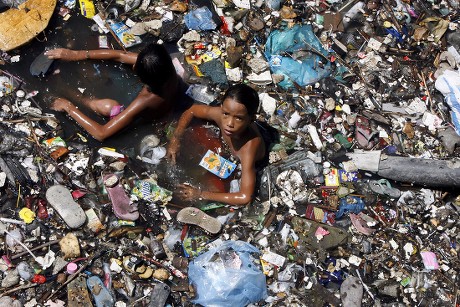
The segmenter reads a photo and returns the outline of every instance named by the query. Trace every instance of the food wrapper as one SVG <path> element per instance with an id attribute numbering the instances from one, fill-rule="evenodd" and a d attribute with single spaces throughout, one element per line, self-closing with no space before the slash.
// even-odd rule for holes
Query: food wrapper
<path id="1" fill-rule="evenodd" d="M 201 166 L 207 170 L 221 178 L 225 179 L 229 177 L 236 168 L 236 164 L 222 157 L 210 150 L 209 149 L 202 159 L 199 164 Z"/>

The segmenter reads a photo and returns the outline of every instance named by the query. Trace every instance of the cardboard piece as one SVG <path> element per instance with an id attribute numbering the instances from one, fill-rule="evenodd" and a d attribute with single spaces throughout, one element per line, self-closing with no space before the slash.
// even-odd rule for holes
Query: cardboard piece
<path id="1" fill-rule="evenodd" d="M 47 27 L 56 5 L 57 0 L 28 0 L 16 8 L 12 8 L 0 14 L 0 50 L 5 51 L 9 51 L 23 45 L 31 40 L 35 37 Z"/>

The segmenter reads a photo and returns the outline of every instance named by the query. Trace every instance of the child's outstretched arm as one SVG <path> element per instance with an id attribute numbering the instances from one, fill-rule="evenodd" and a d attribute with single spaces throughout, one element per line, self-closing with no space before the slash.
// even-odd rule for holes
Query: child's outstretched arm
<path id="1" fill-rule="evenodd" d="M 126 109 L 115 117 L 111 119 L 105 124 L 100 124 L 93 120 L 82 112 L 80 109 L 67 99 L 59 98 L 54 101 L 52 108 L 57 111 L 65 112 L 70 116 L 84 129 L 94 138 L 99 141 L 103 141 L 107 138 L 112 136 L 128 126 L 140 114 L 145 111 L 148 106 L 152 109 L 164 102 L 163 99 L 150 93 L 144 87 L 141 92 Z"/>
<path id="2" fill-rule="evenodd" d="M 58 59 L 66 61 L 72 61 L 89 60 L 87 59 L 96 60 L 111 60 L 127 64 L 134 65 L 136 62 L 138 54 L 137 53 L 121 51 L 121 50 L 104 49 L 90 50 L 74 50 L 63 48 L 58 48 L 46 51 L 45 54 L 49 59 Z"/>

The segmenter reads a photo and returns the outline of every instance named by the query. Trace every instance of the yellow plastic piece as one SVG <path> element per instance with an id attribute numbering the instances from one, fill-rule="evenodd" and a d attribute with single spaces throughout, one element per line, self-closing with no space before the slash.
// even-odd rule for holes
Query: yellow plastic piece
<path id="1" fill-rule="evenodd" d="M 385 28 L 389 28 L 393 26 L 391 22 L 387 21 L 385 21 L 383 25 L 384 25 Z"/>
<path id="2" fill-rule="evenodd" d="M 36 216 L 34 212 L 28 208 L 26 206 L 19 211 L 19 217 L 27 224 L 29 224 L 33 222 Z"/>

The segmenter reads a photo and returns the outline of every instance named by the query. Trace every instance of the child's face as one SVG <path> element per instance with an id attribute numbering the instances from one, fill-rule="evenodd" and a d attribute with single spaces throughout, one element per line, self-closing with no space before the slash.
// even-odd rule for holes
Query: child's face
<path id="1" fill-rule="evenodd" d="M 221 106 L 222 110 L 222 125 L 221 129 L 224 134 L 231 137 L 241 135 L 247 129 L 253 118 L 249 115 L 245 106 L 232 98 L 226 98 Z"/>

